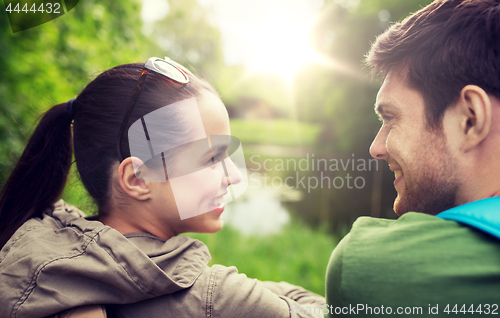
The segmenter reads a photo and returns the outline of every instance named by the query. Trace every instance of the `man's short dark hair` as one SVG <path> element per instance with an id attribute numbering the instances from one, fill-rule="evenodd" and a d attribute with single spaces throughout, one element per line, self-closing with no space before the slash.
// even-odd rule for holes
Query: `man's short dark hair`
<path id="1" fill-rule="evenodd" d="M 456 102 L 463 87 L 470 84 L 479 86 L 489 94 L 500 97 L 500 0 L 437 0 L 398 23 L 394 24 L 377 38 L 366 58 L 367 63 L 371 66 L 374 74 L 385 76 L 392 69 L 407 69 L 407 84 L 416 89 L 423 95 L 426 105 L 426 115 L 428 127 L 432 129 L 440 128 L 444 111 Z"/>

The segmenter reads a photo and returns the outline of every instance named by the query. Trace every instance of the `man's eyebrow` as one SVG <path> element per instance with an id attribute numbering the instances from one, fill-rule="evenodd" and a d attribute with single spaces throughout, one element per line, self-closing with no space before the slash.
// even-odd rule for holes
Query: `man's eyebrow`
<path id="1" fill-rule="evenodd" d="M 376 103 L 374 109 L 376 114 L 382 114 L 391 110 L 395 110 L 395 106 L 390 103 L 386 103 L 382 102 L 383 103 Z"/>

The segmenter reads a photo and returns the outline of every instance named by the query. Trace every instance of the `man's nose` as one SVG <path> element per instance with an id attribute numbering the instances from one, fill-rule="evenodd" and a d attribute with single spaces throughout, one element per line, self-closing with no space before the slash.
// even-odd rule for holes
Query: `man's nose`
<path id="1" fill-rule="evenodd" d="M 386 127 L 382 126 L 373 141 L 371 145 L 369 150 L 372 157 L 376 159 L 386 159 L 388 156 L 386 145 L 387 137 L 388 133 L 385 128 Z"/>

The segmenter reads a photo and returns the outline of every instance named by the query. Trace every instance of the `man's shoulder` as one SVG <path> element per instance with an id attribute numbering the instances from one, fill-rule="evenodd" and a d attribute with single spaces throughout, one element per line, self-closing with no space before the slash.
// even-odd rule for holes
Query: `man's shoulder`
<path id="1" fill-rule="evenodd" d="M 426 232 L 443 231 L 454 230 L 461 227 L 458 223 L 444 220 L 429 214 L 414 212 L 409 212 L 404 214 L 397 219 L 388 219 L 369 217 L 360 217 L 354 222 L 350 232 L 354 235 L 385 236 L 399 235 L 403 234 L 408 235 L 422 235 L 422 228 Z"/>
<path id="2" fill-rule="evenodd" d="M 476 250 L 477 245 L 495 245 L 500 249 L 500 240 L 497 239 L 481 231 L 454 221 L 444 220 L 435 216 L 422 213 L 409 212 L 394 220 L 366 217 L 359 218 L 353 225 L 347 243 L 350 246 L 359 244 L 362 246 L 370 246 L 371 250 L 378 247 L 382 248 L 386 250 L 390 247 L 407 251 L 425 249 L 442 249 L 448 247 L 452 249 L 459 247 L 463 249 L 469 247 Z"/>
<path id="3" fill-rule="evenodd" d="M 426 226 L 446 226 L 451 224 L 442 223 L 444 220 L 436 217 L 436 216 L 428 214 L 416 212 L 408 212 L 395 219 L 391 219 L 379 218 L 364 216 L 360 217 L 355 221 L 353 225 L 353 229 L 359 226 L 366 227 L 374 227 L 392 229 L 406 229 L 412 227 L 425 225 Z"/>
<path id="4" fill-rule="evenodd" d="M 500 274 L 497 264 L 500 264 L 500 240 L 490 235 L 471 227 L 452 221 L 444 220 L 434 216 L 421 213 L 410 212 L 395 220 L 381 219 L 362 217 L 355 222 L 349 234 L 341 241 L 332 254 L 329 267 L 342 271 L 342 279 L 350 278 L 357 280 L 365 276 L 366 281 L 377 281 L 381 276 L 386 278 L 389 272 L 394 279 L 408 280 L 409 276 L 421 277 L 415 279 L 429 282 L 434 279 L 453 276 L 450 271 L 457 271 L 457 275 L 482 275 L 494 267 L 496 273 Z"/>
<path id="5" fill-rule="evenodd" d="M 327 301 L 332 304 L 365 303 L 405 306 L 414 305 L 422 306 L 434 303 L 444 304 L 454 302 L 466 303 L 493 300 L 493 295 L 498 295 L 498 283 L 496 277 L 500 276 L 500 240 L 488 234 L 457 222 L 445 220 L 431 215 L 410 212 L 395 220 L 379 219 L 363 217 L 355 222 L 351 231 L 339 244 L 332 254 L 327 273 Z"/>

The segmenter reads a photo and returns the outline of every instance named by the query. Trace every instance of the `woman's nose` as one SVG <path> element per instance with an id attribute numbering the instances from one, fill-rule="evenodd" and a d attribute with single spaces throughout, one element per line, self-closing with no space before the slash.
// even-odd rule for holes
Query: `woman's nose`
<path id="1" fill-rule="evenodd" d="M 226 183 L 229 185 L 234 185 L 240 183 L 242 179 L 242 174 L 240 170 L 236 165 L 231 158 L 232 157 L 228 157 L 222 161 L 223 164 L 225 172 L 226 178 Z"/>

